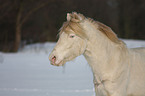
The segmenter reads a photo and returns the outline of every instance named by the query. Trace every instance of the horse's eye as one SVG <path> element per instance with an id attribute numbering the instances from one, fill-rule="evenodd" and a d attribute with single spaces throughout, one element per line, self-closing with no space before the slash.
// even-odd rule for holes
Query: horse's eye
<path id="1" fill-rule="evenodd" d="M 70 35 L 70 38 L 74 38 L 76 36 L 74 35 Z"/>

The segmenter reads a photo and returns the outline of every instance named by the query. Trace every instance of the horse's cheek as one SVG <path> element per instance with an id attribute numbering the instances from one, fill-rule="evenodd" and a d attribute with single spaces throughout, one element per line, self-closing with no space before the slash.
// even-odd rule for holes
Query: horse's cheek
<path id="1" fill-rule="evenodd" d="M 85 50 L 85 46 L 84 42 L 81 42 L 81 44 L 79 44 L 79 55 L 83 54 Z"/>

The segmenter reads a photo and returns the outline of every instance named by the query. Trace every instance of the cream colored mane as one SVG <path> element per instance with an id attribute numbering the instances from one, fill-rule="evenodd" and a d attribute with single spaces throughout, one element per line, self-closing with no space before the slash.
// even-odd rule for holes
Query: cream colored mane
<path id="1" fill-rule="evenodd" d="M 105 25 L 104 24 L 97 21 L 92 20 L 94 19 L 88 18 L 87 18 L 81 14 L 78 14 L 76 15 L 75 11 L 74 13 L 68 15 L 71 15 L 71 19 L 66 21 L 66 23 L 65 21 L 62 27 L 61 27 L 59 35 L 60 34 L 63 32 L 70 33 L 70 30 L 73 30 L 75 33 L 76 34 L 81 37 L 83 38 L 87 38 L 86 34 L 85 34 L 84 30 L 81 25 L 82 24 L 79 24 L 84 22 L 84 20 L 88 20 L 90 22 L 95 26 L 96 26 L 96 30 L 99 30 L 101 32 L 113 42 L 117 44 L 121 44 L 124 43 L 120 40 L 118 38 L 114 32 L 113 32 L 111 28 Z M 83 19 L 79 21 L 79 18 L 77 17 L 79 15 L 82 19 L 83 17 Z"/>

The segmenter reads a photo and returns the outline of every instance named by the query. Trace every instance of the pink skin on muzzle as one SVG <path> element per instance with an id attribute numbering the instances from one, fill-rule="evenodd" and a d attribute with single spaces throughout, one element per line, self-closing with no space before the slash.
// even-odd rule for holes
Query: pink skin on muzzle
<path id="1" fill-rule="evenodd" d="M 52 64 L 55 64 L 56 58 L 54 55 L 51 60 Z"/>

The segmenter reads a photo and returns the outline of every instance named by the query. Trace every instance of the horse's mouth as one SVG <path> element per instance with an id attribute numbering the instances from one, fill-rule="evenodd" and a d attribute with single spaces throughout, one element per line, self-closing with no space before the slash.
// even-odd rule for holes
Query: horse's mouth
<path id="1" fill-rule="evenodd" d="M 55 57 L 57 56 L 53 56 L 50 61 L 51 61 L 51 65 L 58 66 L 63 66 L 65 62 L 63 61 L 65 60 L 59 60 Z"/>
<path id="2" fill-rule="evenodd" d="M 52 62 L 51 61 L 51 65 L 58 66 L 63 66 L 65 64 L 63 60 L 58 63 Z"/>

